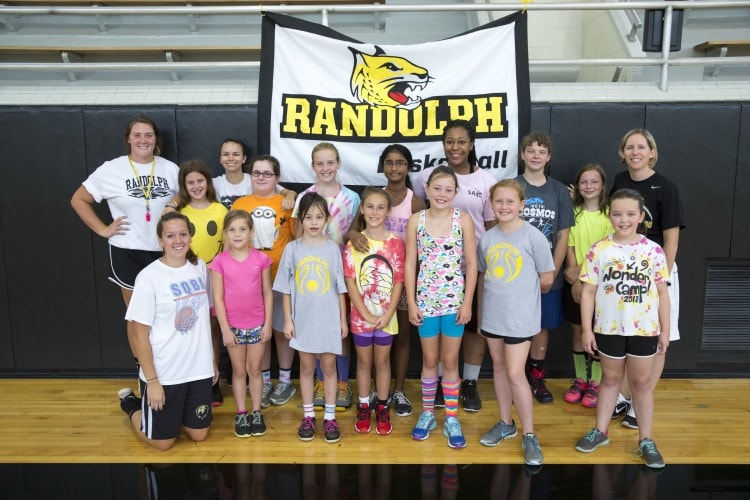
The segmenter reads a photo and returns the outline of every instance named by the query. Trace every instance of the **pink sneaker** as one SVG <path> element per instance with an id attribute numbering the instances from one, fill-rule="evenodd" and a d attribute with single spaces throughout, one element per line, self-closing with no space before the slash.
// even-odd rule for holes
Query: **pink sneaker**
<path id="1" fill-rule="evenodd" d="M 583 396 L 581 400 L 582 406 L 589 408 L 597 408 L 598 398 L 599 383 L 595 381 L 591 381 L 588 383 L 588 387 Z"/>
<path id="2" fill-rule="evenodd" d="M 588 386 L 586 382 L 582 378 L 577 378 L 572 385 L 569 390 L 565 393 L 564 398 L 566 402 L 575 404 L 581 402 L 582 398 L 587 390 Z"/>

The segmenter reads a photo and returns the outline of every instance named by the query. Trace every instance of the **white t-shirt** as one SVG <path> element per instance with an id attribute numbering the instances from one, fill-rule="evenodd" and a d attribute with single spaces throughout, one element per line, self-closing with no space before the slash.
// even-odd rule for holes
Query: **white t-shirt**
<path id="1" fill-rule="evenodd" d="M 161 251 L 156 234 L 156 226 L 160 216 L 166 205 L 178 192 L 178 177 L 179 167 L 169 160 L 156 156 L 153 181 L 150 188 L 149 199 L 150 222 L 146 218 L 146 202 L 145 193 L 149 192 L 149 177 L 152 167 L 152 163 L 142 164 L 133 162 L 133 166 L 138 174 L 137 180 L 125 155 L 103 163 L 82 184 L 96 202 L 107 201 L 112 218 L 127 216 L 129 230 L 125 234 L 112 236 L 108 241 L 112 245 L 121 248 L 138 250 Z"/>
<path id="2" fill-rule="evenodd" d="M 196 265 L 188 263 L 179 268 L 174 268 L 156 260 L 139 273 L 135 282 L 132 298 L 125 317 L 129 321 L 135 321 L 150 327 L 149 335 L 157 377 L 162 385 L 174 385 L 214 377 L 211 337 L 209 294 L 206 265 L 200 259 Z M 141 370 L 139 376 L 145 381 L 145 376 Z"/>

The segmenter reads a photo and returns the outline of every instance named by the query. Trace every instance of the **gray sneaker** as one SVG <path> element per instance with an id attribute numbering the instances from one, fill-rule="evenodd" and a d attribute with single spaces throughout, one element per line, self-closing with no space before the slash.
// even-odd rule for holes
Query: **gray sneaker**
<path id="1" fill-rule="evenodd" d="M 279 382 L 274 388 L 270 396 L 270 402 L 276 405 L 282 405 L 287 403 L 296 392 L 295 387 L 290 383 L 283 382 Z"/>
<path id="2" fill-rule="evenodd" d="M 524 434 L 522 443 L 522 447 L 524 451 L 524 464 L 532 466 L 538 466 L 543 464 L 543 455 L 537 436 L 529 433 L 530 434 Z"/>
<path id="3" fill-rule="evenodd" d="M 492 447 L 496 446 L 503 440 L 515 437 L 517 435 L 517 431 L 514 420 L 510 424 L 506 424 L 504 421 L 500 420 L 487 432 L 481 437 L 480 442 L 482 445 Z"/>
<path id="4" fill-rule="evenodd" d="M 635 457 L 642 457 L 645 465 L 650 468 L 655 469 L 659 469 L 665 467 L 665 464 L 662 456 L 658 450 L 654 441 L 649 438 L 645 438 L 639 442 L 639 446 L 635 451 Z"/>
<path id="5" fill-rule="evenodd" d="M 588 432 L 576 443 L 575 448 L 578 451 L 586 453 L 593 452 L 598 447 L 609 443 L 608 436 L 600 431 L 595 427 Z"/>
<path id="6" fill-rule="evenodd" d="M 264 383 L 262 387 L 262 391 L 261 408 L 268 408 L 271 403 L 270 398 L 273 388 L 272 383 Z"/>
<path id="7" fill-rule="evenodd" d="M 395 411 L 398 416 L 408 416 L 412 414 L 412 407 L 411 403 L 403 391 L 394 391 L 392 395 L 393 407 Z"/>

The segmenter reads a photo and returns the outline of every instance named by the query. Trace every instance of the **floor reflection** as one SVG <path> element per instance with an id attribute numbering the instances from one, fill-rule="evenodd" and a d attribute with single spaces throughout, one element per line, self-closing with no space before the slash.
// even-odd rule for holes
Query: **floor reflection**
<path id="1" fill-rule="evenodd" d="M 398 499 L 417 500 L 485 499 L 513 500 L 538 499 L 672 499 L 750 499 L 750 466 L 692 465 L 668 466 L 658 473 L 638 465 L 556 465 L 531 468 L 520 465 L 347 465 L 326 464 L 304 465 L 228 464 L 97 464 L 67 465 L 43 464 L 0 464 L 0 498 L 5 499 L 191 499 L 275 499 L 357 499 L 361 500 Z"/>

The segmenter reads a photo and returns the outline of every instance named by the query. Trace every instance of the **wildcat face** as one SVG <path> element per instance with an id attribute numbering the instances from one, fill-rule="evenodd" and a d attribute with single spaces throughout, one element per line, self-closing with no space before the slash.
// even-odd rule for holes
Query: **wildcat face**
<path id="1" fill-rule="evenodd" d="M 351 91 L 353 96 L 361 102 L 377 107 L 395 107 L 409 109 L 413 109 L 419 106 L 422 100 L 419 94 L 431 80 L 427 69 L 420 67 L 401 57 L 386 55 L 378 46 L 374 55 L 369 55 L 349 47 L 354 56 L 354 66 L 351 79 Z"/>

